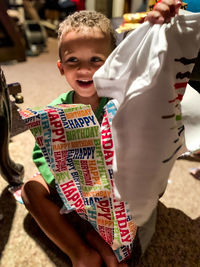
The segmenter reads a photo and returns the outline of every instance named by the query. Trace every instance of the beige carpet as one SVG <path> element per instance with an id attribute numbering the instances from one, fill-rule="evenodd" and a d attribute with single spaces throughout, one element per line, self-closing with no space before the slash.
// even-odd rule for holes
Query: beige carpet
<path id="1" fill-rule="evenodd" d="M 188 169 L 199 165 L 200 163 L 178 160 L 175 164 L 170 176 L 170 182 L 166 191 L 159 204 L 157 230 L 155 235 L 147 251 L 139 266 L 152 267 L 196 267 L 200 266 L 200 182 L 189 175 Z M 66 256 L 48 240 L 22 205 L 15 202 L 10 194 L 7 190 L 7 183 L 1 178 L 0 189 L 0 209 L 4 215 L 4 220 L 0 222 L 0 267 L 30 267 L 34 266 L 45 267 L 60 266 L 64 267 L 71 266 L 70 262 Z M 4 72 L 8 83 L 16 82 L 20 82 L 22 86 L 22 93 L 24 97 L 24 103 L 18 106 L 22 108 L 37 106 L 42 106 L 48 103 L 60 94 L 69 89 L 63 77 L 61 77 L 56 67 L 57 55 L 57 41 L 54 39 L 48 39 L 48 52 L 42 54 L 36 57 L 29 57 L 26 62 L 20 63 L 15 63 L 1 66 Z M 25 181 L 37 171 L 31 160 L 31 155 L 34 139 L 29 131 L 23 131 L 11 138 L 10 149 L 11 156 L 15 161 L 24 165 L 25 169 Z"/>

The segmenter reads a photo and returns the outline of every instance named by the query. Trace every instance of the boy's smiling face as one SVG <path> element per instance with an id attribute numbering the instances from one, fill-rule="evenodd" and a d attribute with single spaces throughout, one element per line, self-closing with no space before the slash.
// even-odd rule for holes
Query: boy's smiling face
<path id="1" fill-rule="evenodd" d="M 61 74 L 64 75 L 67 81 L 77 94 L 82 97 L 90 97 L 96 94 L 96 90 L 94 86 L 93 80 L 93 76 L 96 71 L 103 65 L 106 59 L 112 51 L 111 46 L 111 42 L 108 36 L 103 34 L 100 29 L 96 28 L 90 29 L 87 28 L 79 31 L 71 31 L 63 35 L 61 42 L 60 48 L 61 60 L 57 64 Z"/>

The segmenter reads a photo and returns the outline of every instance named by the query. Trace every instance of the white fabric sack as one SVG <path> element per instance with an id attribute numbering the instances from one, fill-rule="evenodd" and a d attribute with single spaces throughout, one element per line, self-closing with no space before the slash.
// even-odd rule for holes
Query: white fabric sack
<path id="1" fill-rule="evenodd" d="M 128 201 L 132 212 L 134 222 L 139 226 L 143 225 L 150 217 L 157 204 L 159 197 L 165 190 L 170 171 L 178 155 L 184 152 L 184 129 L 181 118 L 181 113 L 180 100 L 182 99 L 188 79 L 188 72 L 190 73 L 194 66 L 194 60 L 198 53 L 200 45 L 200 14 L 178 15 L 169 24 L 157 25 L 151 26 L 147 21 L 138 28 L 127 36 L 113 52 L 106 61 L 104 65 L 95 73 L 94 78 L 95 83 L 99 96 L 104 96 L 115 98 L 119 104 L 119 108 L 113 120 L 112 129 L 113 139 L 115 147 L 114 176 L 118 190 L 122 200 Z"/>

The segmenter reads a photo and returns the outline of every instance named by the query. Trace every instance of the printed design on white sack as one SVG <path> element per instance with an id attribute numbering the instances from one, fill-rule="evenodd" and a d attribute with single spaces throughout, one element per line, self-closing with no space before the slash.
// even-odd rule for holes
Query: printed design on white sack
<path id="1" fill-rule="evenodd" d="M 182 118 L 181 111 L 180 102 L 182 101 L 188 82 L 191 72 L 189 71 L 185 71 L 187 72 L 178 72 L 176 75 L 176 82 L 175 82 L 173 87 L 175 91 L 176 96 L 175 98 L 168 101 L 171 104 L 175 105 L 174 107 L 175 113 L 167 115 L 163 115 L 161 119 L 171 119 L 173 118 L 181 123 Z M 189 59 L 184 57 L 179 58 L 175 58 L 174 60 L 176 63 L 174 64 L 192 65 L 190 64 L 194 65 L 197 58 L 197 57 Z M 172 159 L 182 147 L 182 144 L 178 144 L 178 146 L 177 147 L 169 157 L 163 160 L 163 163 L 166 163 Z M 174 143 L 178 143 L 179 139 L 184 133 L 184 126 L 183 124 L 178 127 L 177 128 L 177 123 L 176 125 L 178 132 L 178 138 L 174 139 Z M 173 127 L 170 129 L 174 129 L 174 125 Z M 181 81 L 179 80 L 185 80 L 183 81 L 179 82 Z"/>

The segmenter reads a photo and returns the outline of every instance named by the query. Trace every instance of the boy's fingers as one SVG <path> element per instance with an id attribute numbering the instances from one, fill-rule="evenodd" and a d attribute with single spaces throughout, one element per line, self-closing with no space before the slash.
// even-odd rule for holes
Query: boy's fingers
<path id="1" fill-rule="evenodd" d="M 175 15 L 175 5 L 171 4 L 171 5 L 164 3 L 167 1 L 163 0 L 164 1 L 160 2 L 155 6 L 154 11 L 156 11 L 160 12 L 161 16 L 162 16 L 165 18 L 163 19 L 167 19 Z"/>
<path id="2" fill-rule="evenodd" d="M 160 12 L 156 11 L 150 11 L 152 12 L 148 12 L 147 17 L 146 15 L 145 22 L 147 19 L 150 23 L 155 24 L 162 24 L 164 23 L 164 19 L 161 15 Z"/>
<path id="3" fill-rule="evenodd" d="M 182 0 L 176 0 L 175 7 L 175 13 L 177 14 L 181 6 L 182 2 Z"/>
<path id="4" fill-rule="evenodd" d="M 159 1 L 154 7 L 154 10 L 156 10 L 162 13 L 163 12 L 169 12 L 171 16 L 173 16 L 178 13 L 178 11 L 181 6 L 182 0 L 163 0 Z"/>
<path id="5" fill-rule="evenodd" d="M 153 11 L 149 12 L 145 20 L 148 20 L 150 23 L 155 24 L 161 24 L 165 22 L 167 23 L 170 22 L 171 17 L 175 16 L 175 14 L 177 14 L 179 9 L 181 5 L 181 0 L 161 0 L 155 5 Z"/>
<path id="6" fill-rule="evenodd" d="M 181 6 L 182 0 L 163 0 L 159 3 L 166 4 L 164 5 L 168 6 L 169 10 L 172 15 L 176 14 L 178 10 Z"/>

